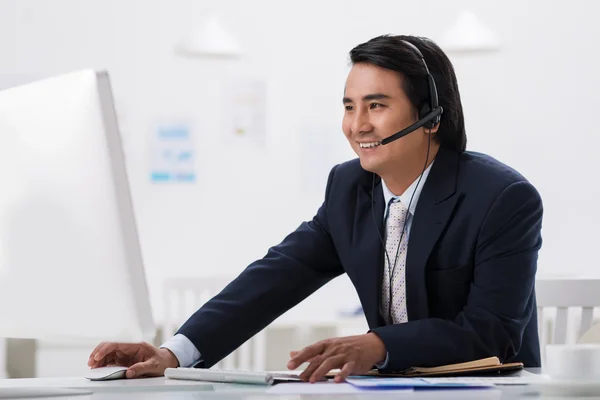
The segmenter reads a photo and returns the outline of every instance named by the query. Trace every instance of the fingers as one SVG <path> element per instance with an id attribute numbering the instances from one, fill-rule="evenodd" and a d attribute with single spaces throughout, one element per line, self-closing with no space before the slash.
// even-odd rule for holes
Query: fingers
<path id="1" fill-rule="evenodd" d="M 88 360 L 88 366 L 93 367 L 96 363 L 95 359 L 94 358 L 99 348 L 105 344 L 107 342 L 101 342 L 101 343 L 97 345 L 93 351 L 91 353 Z"/>
<path id="2" fill-rule="evenodd" d="M 115 353 L 115 358 L 119 360 L 120 361 L 124 360 L 128 358 L 130 358 L 131 357 L 123 352 L 124 351 L 117 350 Z"/>
<path id="3" fill-rule="evenodd" d="M 322 379 L 331 369 L 338 368 L 345 364 L 345 355 L 335 355 L 337 356 L 332 356 L 323 361 L 315 370 L 310 377 L 310 382 L 313 383 L 317 381 Z"/>
<path id="4" fill-rule="evenodd" d="M 135 364 L 128 368 L 126 372 L 126 377 L 130 379 L 143 376 L 157 376 L 162 375 L 162 371 L 160 371 L 160 364 L 155 358 L 151 358 L 151 359 L 141 362 Z"/>
<path id="5" fill-rule="evenodd" d="M 112 359 L 112 353 L 116 351 L 119 345 L 116 343 L 105 342 L 98 347 L 92 360 L 95 364 L 94 367 L 104 366 L 109 362 L 107 361 Z"/>
<path id="6" fill-rule="evenodd" d="M 320 365 L 323 360 L 321 357 L 315 357 L 310 363 L 306 369 L 299 375 L 299 378 L 303 381 L 309 381 L 309 380 L 313 373 Z"/>
<path id="7" fill-rule="evenodd" d="M 298 353 L 299 355 L 299 351 L 291 351 L 290 354 L 290 358 L 294 358 Z M 305 361 L 311 363 L 315 358 L 316 357 L 314 357 L 311 358 Z"/>
<path id="8" fill-rule="evenodd" d="M 293 356 L 292 358 L 288 363 L 288 369 L 294 369 L 303 363 L 323 353 L 326 347 L 326 342 L 319 342 L 315 344 L 307 347 Z"/>
<path id="9" fill-rule="evenodd" d="M 123 365 L 130 362 L 130 358 L 129 353 L 136 353 L 142 344 L 128 344 L 109 342 L 103 342 L 97 346 L 91 354 L 88 360 L 88 367 L 96 368 L 114 364 L 119 365 Z"/>
<path id="10" fill-rule="evenodd" d="M 126 366 L 126 367 L 130 366 L 133 362 L 131 357 L 120 351 L 116 351 L 115 353 L 112 353 L 112 360 L 108 361 L 106 356 L 105 359 L 109 365 L 110 364 L 111 364 L 119 366 Z"/>
<path id="11" fill-rule="evenodd" d="M 94 357 L 94 360 L 99 361 L 111 353 L 116 351 L 118 348 L 118 344 L 116 343 L 104 343 L 103 345 L 99 347 Z"/>
<path id="12" fill-rule="evenodd" d="M 352 361 L 345 364 L 339 373 L 335 376 L 334 380 L 337 384 L 338 383 L 344 382 L 347 377 L 354 373 L 355 365 L 356 365 L 354 361 Z"/>
<path id="13" fill-rule="evenodd" d="M 99 361 L 92 360 L 92 364 L 89 366 L 92 368 L 99 368 L 107 366 L 109 366 L 108 360 L 105 357 L 103 360 Z"/>

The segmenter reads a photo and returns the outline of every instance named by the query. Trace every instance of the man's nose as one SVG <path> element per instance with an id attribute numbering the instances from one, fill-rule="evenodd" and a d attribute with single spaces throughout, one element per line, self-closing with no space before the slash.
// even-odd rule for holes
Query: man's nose
<path id="1" fill-rule="evenodd" d="M 366 132 L 370 132 L 372 130 L 372 126 L 370 122 L 369 116 L 367 112 L 357 112 L 354 116 L 351 126 L 351 131 L 352 135 L 359 135 Z"/>

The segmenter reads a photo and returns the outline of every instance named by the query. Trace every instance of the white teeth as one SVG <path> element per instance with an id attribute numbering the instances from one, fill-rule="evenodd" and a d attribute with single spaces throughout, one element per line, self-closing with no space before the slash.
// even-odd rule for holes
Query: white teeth
<path id="1" fill-rule="evenodd" d="M 359 146 L 362 148 L 372 148 L 376 147 L 380 145 L 380 142 L 372 142 L 368 143 L 359 143 Z"/>

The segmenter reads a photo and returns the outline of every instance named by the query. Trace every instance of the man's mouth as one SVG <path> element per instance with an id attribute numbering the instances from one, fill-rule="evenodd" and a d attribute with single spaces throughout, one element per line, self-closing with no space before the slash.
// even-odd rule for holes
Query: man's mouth
<path id="1" fill-rule="evenodd" d="M 373 142 L 360 142 L 359 144 L 360 148 L 373 148 L 377 147 L 381 145 L 381 142 L 377 141 Z"/>

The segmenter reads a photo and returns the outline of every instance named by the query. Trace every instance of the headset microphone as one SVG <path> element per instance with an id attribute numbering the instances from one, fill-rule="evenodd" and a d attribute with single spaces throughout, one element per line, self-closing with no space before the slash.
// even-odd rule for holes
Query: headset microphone
<path id="1" fill-rule="evenodd" d="M 383 145 L 388 144 L 409 134 L 432 121 L 442 114 L 443 110 L 442 106 L 439 106 L 424 116 L 413 124 L 406 128 L 400 131 L 393 135 L 381 140 L 380 144 Z"/>

